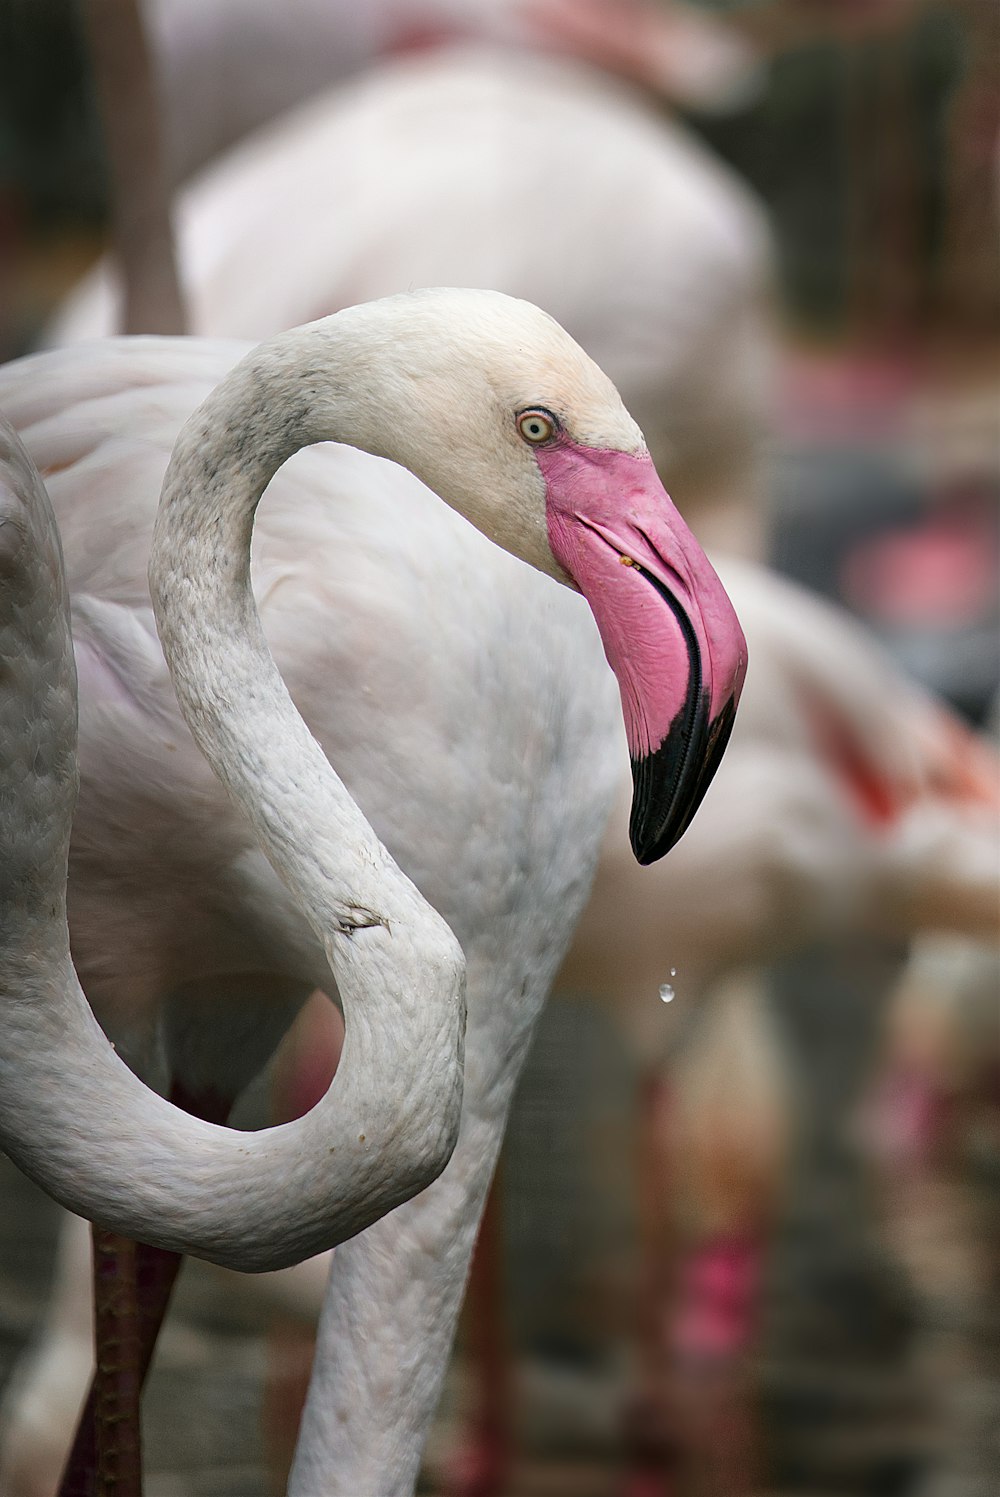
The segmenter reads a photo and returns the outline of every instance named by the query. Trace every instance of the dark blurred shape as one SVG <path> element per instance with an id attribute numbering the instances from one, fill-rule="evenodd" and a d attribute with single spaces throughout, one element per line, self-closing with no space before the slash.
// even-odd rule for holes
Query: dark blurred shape
<path id="1" fill-rule="evenodd" d="M 107 164 L 112 187 L 113 244 L 125 289 L 121 333 L 183 334 L 188 328 L 180 285 L 171 221 L 171 199 L 154 67 L 139 0 L 84 0 L 92 74 L 99 99 Z"/>
<path id="2" fill-rule="evenodd" d="M 0 362 L 26 350 L 54 303 L 94 257 L 108 204 L 97 116 L 88 74 L 79 12 L 72 0 L 0 0 Z"/>
<path id="3" fill-rule="evenodd" d="M 80 10 L 74 0 L 0 0 L 0 193 L 20 200 L 28 216 L 42 221 L 79 216 L 92 219 L 105 215 L 108 205 L 97 116 L 87 62 Z"/>
<path id="4" fill-rule="evenodd" d="M 814 328 L 897 344 L 930 339 L 990 345 L 1000 334 L 1000 277 L 997 273 L 997 142 L 1000 120 L 996 65 L 1000 50 L 1000 6 L 978 0 L 864 5 L 797 0 L 759 0 L 733 12 L 738 22 L 762 45 L 776 51 L 767 97 L 740 116 L 695 121 L 702 133 L 757 186 L 772 209 L 783 258 L 786 296 L 796 319 Z"/>
<path id="5" fill-rule="evenodd" d="M 1000 679 L 1000 559 L 1000 480 L 984 475 L 931 490 L 909 471 L 899 452 L 855 442 L 839 445 L 817 443 L 789 447 L 780 460 L 772 556 L 779 569 L 849 607 L 874 629 L 910 672 L 957 707 L 970 721 L 981 722 Z"/>

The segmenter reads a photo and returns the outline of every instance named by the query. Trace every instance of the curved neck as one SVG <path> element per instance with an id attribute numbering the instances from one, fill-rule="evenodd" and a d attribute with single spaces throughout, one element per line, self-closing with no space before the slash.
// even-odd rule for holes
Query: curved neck
<path id="1" fill-rule="evenodd" d="M 461 1112 L 466 964 L 452 932 L 389 858 L 296 713 L 264 644 L 248 581 L 251 514 L 269 474 L 308 426 L 292 423 L 253 457 L 197 441 L 215 401 L 194 417 L 172 463 L 157 549 L 160 614 L 180 700 L 216 769 L 252 817 L 264 847 L 325 942 L 344 1002 L 347 1030 L 340 1068 L 326 1096 L 297 1123 L 247 1136 L 197 1121 L 147 1090 L 116 1055 L 91 1014 L 71 964 L 65 905 L 67 854 L 75 791 L 76 687 L 63 572 L 54 519 L 42 483 L 17 444 L 11 484 L 0 422 L 0 726 L 9 725 L 9 753 L 0 756 L 1 833 L 17 877 L 0 881 L 0 1147 L 67 1208 L 132 1237 L 243 1269 L 280 1267 L 350 1237 L 435 1179 L 454 1149 Z"/>
<path id="2" fill-rule="evenodd" d="M 215 772 L 251 820 L 270 859 L 335 961 L 331 938 L 372 924 L 389 928 L 397 916 L 393 893 L 402 877 L 298 714 L 266 645 L 250 582 L 251 535 L 257 504 L 275 471 L 301 447 L 329 439 L 374 450 L 377 423 L 372 421 L 372 391 L 379 383 L 362 341 L 351 336 L 355 320 L 349 312 L 271 340 L 247 356 L 191 417 L 178 437 L 164 481 L 150 558 L 150 586 L 159 634 L 184 716 Z"/>

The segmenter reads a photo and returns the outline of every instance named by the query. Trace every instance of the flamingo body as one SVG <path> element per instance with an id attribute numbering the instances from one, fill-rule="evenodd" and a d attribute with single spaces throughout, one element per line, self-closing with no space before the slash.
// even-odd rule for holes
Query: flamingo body
<path id="1" fill-rule="evenodd" d="M 1 980 L 13 995 L 28 950 L 37 968 L 8 1017 L 0 1114 L 9 1151 L 61 1200 L 155 1244 L 261 1269 L 357 1234 L 448 1169 L 434 1189 L 341 1252 L 292 1491 L 333 1490 L 396 1493 L 412 1485 L 514 1079 L 592 867 L 611 788 L 607 673 L 578 601 L 538 579 L 428 497 L 418 481 L 373 457 L 329 447 L 292 460 L 266 495 L 250 579 L 251 518 L 272 476 L 302 444 L 345 435 L 373 453 L 398 456 L 490 535 L 564 582 L 588 556 L 580 581 L 604 630 L 634 606 L 657 637 L 685 639 L 684 672 L 700 685 L 689 730 L 724 741 L 745 665 L 744 645 L 715 576 L 662 491 L 637 429 L 605 375 L 538 309 L 489 293 L 438 290 L 357 308 L 254 349 L 141 339 L 43 356 L 3 372 L 0 393 L 51 486 L 64 537 L 84 697 L 80 837 L 90 910 L 71 912 L 77 963 L 123 1056 L 153 1080 L 160 1057 L 183 1090 L 232 1096 L 262 1064 L 312 986 L 341 998 L 348 1021 L 342 1063 L 328 1094 L 298 1123 L 242 1137 L 178 1113 L 144 1089 L 98 1037 L 69 958 L 62 901 L 75 746 L 66 713 L 36 711 L 42 747 L 62 754 L 61 801 L 49 794 L 45 756 L 28 744 L 28 791 L 19 789 L 19 759 L 6 767 L 14 864 L 37 843 L 33 807 L 46 817 L 38 864 L 8 888 Z M 4 705 L 14 711 L 54 659 L 70 707 L 75 691 L 64 616 L 65 582 L 50 566 L 43 617 L 13 622 L 12 659 L 27 661 L 28 676 L 6 678 Z M 664 770 L 654 837 L 661 850 L 681 829 L 714 766 L 708 752 Z M 85 862 L 97 844 L 128 845 L 130 818 L 146 840 L 143 887 L 132 894 Z M 610 449 L 630 458 L 629 488 L 615 511 L 599 456 Z M 632 675 L 618 660 L 623 702 L 652 699 L 669 683 Z M 378 839 L 359 802 L 434 901 L 432 908 Z M 372 1430 L 357 1389 L 377 1387 L 384 1419 Z M 642 564 L 618 565 L 633 525 L 643 539 Z M 151 602 L 184 718 L 179 715 L 153 635 Z M 97 911 L 121 900 L 120 948 Z M 160 478 L 164 479 L 146 590 L 144 566 Z M 39 584 L 45 568 L 33 554 L 16 581 Z M 185 721 L 233 799 L 199 763 Z M 536 460 L 535 447 L 562 454 L 555 477 Z M 582 717 L 562 706 L 595 681 Z M 146 966 L 133 975 L 130 947 L 140 934 Z M 462 1095 L 466 973 L 470 1002 Z M 21 886 L 38 894 L 20 919 Z M 330 765 L 337 754 L 357 802 Z"/>
<path id="2" fill-rule="evenodd" d="M 81 691 L 80 797 L 74 825 L 70 906 L 75 960 L 90 998 L 118 1044 L 143 1069 L 156 1061 L 158 1005 L 164 993 L 210 971 L 220 979 L 268 971 L 310 986 L 331 984 L 325 955 L 258 849 L 246 820 L 221 790 L 181 722 L 158 643 L 144 573 L 157 494 L 175 434 L 185 418 L 244 350 L 238 346 L 146 340 L 77 352 L 51 366 L 9 370 L 0 383 L 0 402 L 18 422 L 48 485 L 63 538 Z M 489 647 L 490 638 L 511 637 L 514 615 L 527 599 L 565 635 L 555 653 L 578 653 L 588 673 L 597 663 L 584 619 L 584 644 L 572 644 L 582 610 L 483 539 L 402 469 L 346 447 L 326 447 L 300 453 L 275 476 L 255 530 L 254 578 L 271 646 L 294 696 L 317 726 L 324 747 L 438 909 L 450 911 L 463 941 L 475 947 L 473 925 L 519 907 L 523 893 L 496 866 L 515 828 L 527 851 L 545 827 L 512 792 L 519 674 L 554 676 L 547 646 L 520 658 Z M 510 737 L 486 731 L 468 696 L 470 678 L 485 695 L 510 692 Z M 123 879 L 110 887 L 101 853 L 114 833 Z M 598 668 L 597 738 L 609 732 L 607 680 Z M 479 819 L 470 797 L 473 783 L 486 794 Z M 393 702 L 393 732 L 386 732 L 385 702 Z M 440 637 L 454 654 L 445 666 Z"/>
<path id="3" fill-rule="evenodd" d="M 637 0 L 412 0 L 370 0 L 361 6 L 338 0 L 291 0 L 278 14 L 266 0 L 148 0 L 143 9 L 156 65 L 172 172 L 180 180 L 252 130 L 315 93 L 395 52 L 471 39 L 521 50 L 540 47 L 583 56 L 683 102 L 722 104 L 754 87 L 757 62 L 753 49 L 740 35 L 690 6 L 673 4 L 669 10 Z"/>

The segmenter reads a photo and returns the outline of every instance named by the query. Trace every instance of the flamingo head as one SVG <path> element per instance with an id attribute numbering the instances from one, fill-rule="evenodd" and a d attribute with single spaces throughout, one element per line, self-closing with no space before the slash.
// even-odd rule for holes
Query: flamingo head
<path id="1" fill-rule="evenodd" d="M 492 292 L 438 290 L 389 299 L 409 303 L 409 314 L 423 329 L 407 329 L 408 363 L 398 367 L 392 422 L 396 435 L 383 454 L 394 457 L 405 441 L 408 466 L 495 542 L 585 595 L 596 618 L 606 654 L 619 683 L 635 784 L 629 837 L 639 862 L 655 862 L 679 839 L 700 803 L 728 741 L 746 668 L 746 643 L 731 603 L 713 568 L 663 488 L 639 430 L 611 382 L 556 322 L 531 304 Z M 413 429 L 414 412 L 424 424 L 431 410 L 451 417 L 430 442 Z"/>

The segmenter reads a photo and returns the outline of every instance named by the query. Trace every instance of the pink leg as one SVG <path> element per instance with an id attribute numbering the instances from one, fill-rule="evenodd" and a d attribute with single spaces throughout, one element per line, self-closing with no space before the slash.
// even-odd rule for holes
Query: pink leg
<path id="1" fill-rule="evenodd" d="M 638 1208 L 640 1247 L 640 1285 L 636 1334 L 639 1360 L 639 1385 L 626 1410 L 624 1435 L 626 1455 L 621 1497 L 671 1497 L 676 1476 L 677 1450 L 672 1431 L 674 1421 L 668 1389 L 669 1362 L 661 1330 L 664 1308 L 670 1297 L 671 1236 L 669 1156 L 665 1146 L 669 1126 L 670 1092 L 664 1077 L 650 1074 L 644 1080 L 640 1094 L 638 1124 Z"/>
<path id="2" fill-rule="evenodd" d="M 126 1497 L 141 1493 L 139 1402 L 157 1336 L 183 1258 L 95 1227 L 95 1341 L 98 1362 L 59 1490 L 59 1497 Z M 126 1484 L 125 1450 L 134 1445 L 134 1471 Z M 106 1474 L 111 1467 L 120 1468 L 120 1475 L 111 1481 Z"/>
<path id="3" fill-rule="evenodd" d="M 269 1490 L 277 1494 L 285 1494 L 297 1442 L 299 1429 L 310 1382 L 315 1348 L 315 1332 L 313 1327 L 293 1320 L 286 1316 L 275 1316 L 267 1331 L 267 1363 L 261 1413 L 262 1433 Z"/>
<path id="4" fill-rule="evenodd" d="M 731 1234 L 720 1234 L 706 1240 L 690 1254 L 681 1269 L 678 1298 L 679 1306 L 671 1336 L 676 1356 L 686 1365 L 717 1363 L 739 1359 L 751 1344 L 756 1324 L 756 1312 L 761 1264 L 760 1247 L 754 1238 Z"/>
<path id="5" fill-rule="evenodd" d="M 141 1392 L 183 1256 L 94 1228 L 96 1370 L 80 1418 L 59 1491 L 59 1497 L 141 1497 L 142 1487 L 139 1405 Z M 192 1098 L 177 1084 L 171 1089 L 170 1100 L 185 1110 L 208 1121 L 225 1123 L 232 1102 L 215 1096 Z"/>
<path id="6" fill-rule="evenodd" d="M 675 1316 L 667 1332 L 672 1350 L 685 1463 L 696 1480 L 697 1489 L 712 1493 L 714 1497 L 730 1497 L 756 1490 L 757 1453 L 747 1385 L 747 1359 L 756 1334 L 763 1256 L 758 1238 L 733 1232 L 707 1238 L 685 1258 L 680 1267 Z"/>
<path id="7" fill-rule="evenodd" d="M 142 1482 L 141 1437 L 139 1415 L 141 1380 L 139 1369 L 141 1335 L 137 1273 L 138 1244 L 95 1227 L 93 1231 L 95 1326 L 95 1345 L 101 1352 L 94 1383 L 97 1438 L 97 1492 L 122 1497 L 141 1494 Z"/>
<path id="8" fill-rule="evenodd" d="M 622 1497 L 668 1497 L 682 1486 L 717 1497 L 729 1497 L 752 1489 L 753 1449 L 752 1428 L 745 1386 L 745 1362 L 755 1334 L 763 1256 L 758 1234 L 733 1230 L 704 1238 L 693 1248 L 680 1249 L 673 1224 L 674 1187 L 671 1160 L 671 1097 L 663 1077 L 648 1077 L 642 1094 L 639 1135 L 640 1225 L 643 1267 L 639 1314 L 640 1391 L 629 1410 L 627 1426 L 627 1465 Z"/>

